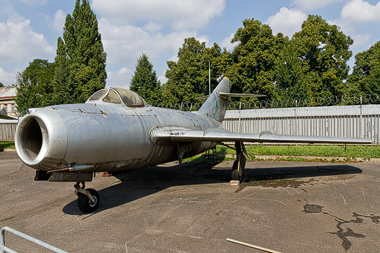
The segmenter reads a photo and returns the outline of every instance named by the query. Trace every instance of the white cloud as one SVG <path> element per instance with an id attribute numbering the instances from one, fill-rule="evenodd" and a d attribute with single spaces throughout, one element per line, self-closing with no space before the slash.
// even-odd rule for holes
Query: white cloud
<path id="1" fill-rule="evenodd" d="M 346 35 L 355 34 L 356 32 L 356 31 L 355 27 L 351 24 L 342 20 L 341 18 L 337 18 L 339 19 L 331 20 L 327 20 L 327 23 L 338 26 L 342 32 L 346 34 Z"/>
<path id="2" fill-rule="evenodd" d="M 34 32 L 30 25 L 30 21 L 15 13 L 14 12 L 6 22 L 0 22 L 0 61 L 4 64 L 9 64 L 27 61 L 30 61 L 35 58 L 46 58 L 56 53 L 53 47 L 49 45 L 43 34 Z"/>
<path id="3" fill-rule="evenodd" d="M 161 83 L 161 85 L 165 84 L 168 80 L 165 75 L 166 71 L 165 69 L 162 73 L 163 74 L 157 77 L 159 78 L 157 78 Z"/>
<path id="4" fill-rule="evenodd" d="M 44 4 L 48 1 L 46 0 L 20 0 L 20 1 L 29 5 L 42 4 Z"/>
<path id="5" fill-rule="evenodd" d="M 350 0 L 346 4 L 342 9 L 340 14 L 340 18 L 332 21 L 328 21 L 328 23 L 334 24 L 340 27 L 342 32 L 351 37 L 354 41 L 353 48 L 356 48 L 356 50 L 367 50 L 371 43 L 371 39 L 376 35 L 371 31 L 375 31 L 377 28 L 376 21 L 380 21 L 380 17 L 376 14 L 380 12 L 380 2 L 377 3 L 377 5 L 371 5 L 367 2 L 360 0 Z M 365 27 L 367 29 L 361 29 L 363 28 L 362 24 L 366 24 Z"/>
<path id="6" fill-rule="evenodd" d="M 292 6 L 296 6 L 298 8 L 302 10 L 309 11 L 320 9 L 328 5 L 338 2 L 342 1 L 344 0 L 292 0 L 291 3 Z"/>
<path id="7" fill-rule="evenodd" d="M 182 45 L 185 38 L 196 36 L 196 32 L 192 31 L 176 32 L 164 35 L 160 33 L 151 34 L 141 28 L 129 25 L 113 25 L 104 18 L 99 20 L 99 30 L 102 35 L 102 39 L 107 56 L 107 63 L 121 63 L 125 64 L 127 63 L 135 65 L 138 58 L 142 52 L 147 52 L 151 59 L 161 57 L 164 53 L 176 50 Z"/>
<path id="8" fill-rule="evenodd" d="M 341 12 L 341 19 L 354 24 L 359 23 L 364 24 L 362 23 L 376 22 L 380 21 L 380 3 L 379 1 L 376 5 L 372 5 L 365 1 L 361 0 L 351 0 L 353 1 L 348 2 L 343 8 Z"/>
<path id="9" fill-rule="evenodd" d="M 168 61 L 171 61 L 178 62 L 179 58 L 178 59 L 178 54 L 173 55 L 172 57 L 170 57 Z"/>
<path id="10" fill-rule="evenodd" d="M 237 46 L 239 42 L 230 43 L 233 38 L 235 34 L 236 33 L 231 33 L 229 37 L 224 38 L 220 44 L 221 49 L 222 48 L 226 48 L 229 51 L 233 50 L 235 46 Z"/>
<path id="11" fill-rule="evenodd" d="M 151 33 L 152 33 L 156 32 L 162 28 L 162 25 L 160 24 L 155 23 L 151 22 L 147 24 L 142 28 L 145 30 Z"/>
<path id="12" fill-rule="evenodd" d="M 301 29 L 302 23 L 307 19 L 307 15 L 303 12 L 299 10 L 295 9 L 287 9 L 286 7 L 282 7 L 279 12 L 278 12 L 274 15 L 270 16 L 266 22 L 264 23 L 270 24 L 268 25 L 272 28 L 273 34 L 278 34 L 276 33 L 280 32 L 287 36 L 292 37 L 294 33 L 300 31 Z"/>
<path id="13" fill-rule="evenodd" d="M 356 34 L 358 35 L 353 35 L 352 38 L 354 41 L 353 47 L 363 47 L 369 45 L 370 43 L 371 34 Z"/>
<path id="14" fill-rule="evenodd" d="M 92 7 L 95 12 L 106 18 L 111 22 L 115 24 L 127 24 L 136 21 L 146 21 L 164 23 L 171 26 L 176 30 L 183 30 L 200 28 L 206 26 L 212 18 L 220 14 L 224 9 L 226 4 L 226 0 L 195 0 L 189 1 L 167 0 L 158 1 L 156 0 L 142 0 L 138 1 L 132 0 L 127 0 L 123 1 L 117 0 L 110 0 L 106 1 L 98 0 L 92 0 Z"/>
<path id="15" fill-rule="evenodd" d="M 19 69 L 13 70 L 12 72 L 8 72 L 2 68 L 0 68 L 0 82 L 4 84 L 6 86 L 8 86 L 16 83 L 16 73 L 20 71 Z"/>
<path id="16" fill-rule="evenodd" d="M 116 71 L 111 71 L 107 72 L 107 87 L 117 87 L 128 88 L 129 86 L 129 81 L 133 73 L 132 70 L 129 69 L 125 67 L 124 67 Z"/>
<path id="17" fill-rule="evenodd" d="M 65 22 L 66 16 L 63 10 L 57 10 L 54 16 L 53 23 L 53 28 L 55 31 L 62 32 Z"/>

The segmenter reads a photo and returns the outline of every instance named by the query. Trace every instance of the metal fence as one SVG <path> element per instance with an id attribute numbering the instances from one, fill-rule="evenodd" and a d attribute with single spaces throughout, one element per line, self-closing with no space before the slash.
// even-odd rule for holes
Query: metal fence
<path id="1" fill-rule="evenodd" d="M 355 106 L 302 107 L 274 109 L 231 110 L 227 110 L 223 126 L 224 128 L 230 131 L 238 133 L 259 133 L 263 131 L 269 131 L 275 134 L 315 136 L 366 138 L 372 140 L 374 144 L 379 144 L 380 128 L 380 105 L 357 105 Z"/>

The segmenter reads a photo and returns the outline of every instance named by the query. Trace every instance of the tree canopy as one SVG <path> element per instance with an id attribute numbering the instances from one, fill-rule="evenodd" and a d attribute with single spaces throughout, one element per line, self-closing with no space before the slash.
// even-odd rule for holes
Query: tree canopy
<path id="1" fill-rule="evenodd" d="M 38 107 L 56 104 L 79 103 L 86 101 L 88 97 L 96 91 L 105 87 L 107 74 L 105 69 L 106 57 L 101 40 L 101 36 L 98 30 L 98 23 L 95 15 L 91 9 L 88 0 L 77 0 L 72 15 L 68 14 L 66 18 L 63 34 L 63 37 L 58 37 L 55 63 L 50 63 L 46 60 L 37 59 L 33 60 L 26 69 L 17 75 L 17 89 L 18 93 L 16 101 L 19 112 L 31 107 Z"/>
<path id="2" fill-rule="evenodd" d="M 344 95 L 346 88 L 343 82 L 348 78 L 349 67 L 347 63 L 353 53 L 348 49 L 353 43 L 352 39 L 344 34 L 336 25 L 330 25 L 318 15 L 309 15 L 308 19 L 303 22 L 301 31 L 294 34 L 292 40 L 294 44 L 294 50 L 297 56 L 302 62 L 302 68 L 305 80 L 305 85 L 309 85 L 308 90 L 311 91 L 312 96 L 322 98 L 330 96 L 339 96 Z"/>
<path id="3" fill-rule="evenodd" d="M 233 84 L 233 92 L 268 95 L 268 100 L 293 100 L 299 98 L 322 100 L 328 97 L 337 97 L 347 95 L 380 94 L 380 41 L 366 51 L 357 54 L 353 73 L 349 74 L 348 61 L 353 53 L 349 50 L 354 41 L 342 32 L 338 26 L 330 24 L 319 15 L 309 15 L 302 25 L 301 30 L 289 38 L 281 33 L 274 35 L 270 26 L 252 18 L 244 20 L 242 27 L 238 28 L 231 41 L 235 46 L 233 50 L 227 51 L 215 43 L 207 47 L 205 43 L 193 38 L 186 38 L 178 52 L 176 61 L 168 61 L 166 74 L 167 82 L 161 86 L 148 56 L 143 53 L 137 61 L 136 68 L 131 80 L 130 88 L 140 94 L 148 103 L 155 104 L 163 103 L 168 104 L 187 102 L 195 102 L 197 98 L 209 94 L 209 75 L 211 75 L 211 90 L 217 86 L 217 78 L 223 74 L 230 78 Z M 57 39 L 57 53 L 54 64 L 37 58 L 22 72 L 18 74 L 17 83 L 19 94 L 18 101 L 20 109 L 55 104 L 84 102 L 95 91 L 105 87 L 106 77 L 106 56 L 98 29 L 98 22 L 90 7 L 88 0 L 77 0 L 72 15 L 67 15 L 62 37 Z M 255 101 L 259 98 L 247 98 L 247 100 Z"/>
<path id="4" fill-rule="evenodd" d="M 193 101 L 196 97 L 207 94 L 207 82 L 208 60 L 211 59 L 213 86 L 217 85 L 214 80 L 223 72 L 232 80 L 234 92 L 255 94 L 259 93 L 266 94 L 269 100 L 294 99 L 300 98 L 317 99 L 347 95 L 354 81 L 358 90 L 365 90 L 378 93 L 379 68 L 375 60 L 378 49 L 374 46 L 369 51 L 357 55 L 357 64 L 362 64 L 354 69 L 355 78 L 350 78 L 351 82 L 347 81 L 349 77 L 349 67 L 347 63 L 353 53 L 349 49 L 354 41 L 342 32 L 338 26 L 329 24 L 319 15 L 310 15 L 303 23 L 300 31 L 295 33 L 290 39 L 280 33 L 274 35 L 270 26 L 252 18 L 243 21 L 243 26 L 237 30 L 231 42 L 236 44 L 235 48 L 230 52 L 223 50 L 215 43 L 209 49 L 205 43 L 192 38 L 187 38 L 178 53 L 178 61 L 169 61 L 166 76 L 169 80 L 163 85 L 164 91 L 164 100 L 170 103 L 186 102 Z M 372 66 L 371 71 L 366 80 L 363 80 L 365 70 L 368 64 Z M 253 97 L 248 100 L 258 100 Z"/>
<path id="5" fill-rule="evenodd" d="M 130 83 L 130 90 L 137 92 L 141 96 L 149 103 L 159 103 L 161 99 L 161 90 L 160 83 L 157 78 L 156 72 L 153 68 L 153 64 L 149 60 L 148 56 L 143 53 L 137 61 L 135 73 L 132 76 Z"/>
<path id="6" fill-rule="evenodd" d="M 262 93 L 267 95 L 271 98 L 278 98 L 274 83 L 276 79 L 276 75 L 275 70 L 279 55 L 288 42 L 288 38 L 284 36 L 280 33 L 276 35 L 272 35 L 272 29 L 266 24 L 262 24 L 260 21 L 252 19 L 247 19 L 243 21 L 243 27 L 238 29 L 231 42 L 238 42 L 238 44 L 231 53 L 232 63 L 228 68 L 227 75 L 235 85 L 235 91 L 250 94 L 257 94 Z"/>
<path id="7" fill-rule="evenodd" d="M 106 64 L 106 54 L 104 51 L 100 33 L 98 31 L 98 23 L 95 15 L 92 11 L 88 0 L 77 0 L 75 6 L 74 10 L 72 15 L 67 15 L 64 28 L 63 37 L 59 37 L 57 41 L 57 54 L 55 58 L 56 68 L 53 83 L 54 91 L 54 95 L 52 99 L 52 103 L 57 103 L 61 104 L 68 103 L 80 103 L 86 101 L 89 96 L 96 91 L 105 87 L 107 75 L 105 70 Z"/>
<path id="8" fill-rule="evenodd" d="M 16 85 L 17 89 L 17 93 L 16 102 L 18 111 L 22 112 L 29 108 L 33 108 L 45 106 L 49 104 L 53 92 L 53 88 L 51 84 L 51 81 L 54 75 L 55 63 L 49 63 L 48 60 L 36 59 L 30 62 L 28 67 L 22 72 L 17 75 Z"/>
<path id="9" fill-rule="evenodd" d="M 350 87 L 349 93 L 357 95 L 368 94 L 380 94 L 380 41 L 372 46 L 367 50 L 363 52 L 359 53 L 355 56 L 355 64 L 352 75 L 350 77 L 348 83 Z"/>
<path id="10" fill-rule="evenodd" d="M 209 90 L 209 63 L 212 68 L 211 70 L 213 79 L 211 84 L 214 88 L 216 84 L 215 76 L 222 74 L 226 64 L 225 59 L 223 59 L 223 55 L 228 53 L 220 49 L 220 47 L 215 43 L 211 48 L 207 48 L 205 42 L 201 42 L 192 37 L 185 40 L 177 55 L 178 61 L 167 61 L 168 69 L 165 75 L 168 79 L 165 85 L 163 85 L 163 99 L 165 103 L 194 102 L 199 97 L 208 94 Z"/>

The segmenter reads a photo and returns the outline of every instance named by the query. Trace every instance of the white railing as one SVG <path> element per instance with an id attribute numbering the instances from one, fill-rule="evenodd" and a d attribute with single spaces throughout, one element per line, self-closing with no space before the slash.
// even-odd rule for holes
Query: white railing
<path id="1" fill-rule="evenodd" d="M 6 231 L 22 238 L 28 241 L 38 245 L 49 250 L 53 252 L 60 253 L 67 253 L 67 252 L 48 244 L 18 231 L 8 227 L 3 227 L 0 231 L 0 253 L 4 253 L 6 252 L 13 253 L 17 253 L 17 252 L 9 248 L 5 245 L 5 231 Z"/>

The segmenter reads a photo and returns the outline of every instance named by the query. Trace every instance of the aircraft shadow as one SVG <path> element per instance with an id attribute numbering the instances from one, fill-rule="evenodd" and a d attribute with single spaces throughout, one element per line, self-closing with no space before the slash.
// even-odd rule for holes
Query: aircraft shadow
<path id="1" fill-rule="evenodd" d="M 231 164 L 216 167 L 217 163 L 210 163 L 194 161 L 184 163 L 180 165 L 174 163 L 169 166 L 154 166 L 122 172 L 113 176 L 118 183 L 99 191 L 101 201 L 96 213 L 128 203 L 174 186 L 204 184 L 229 182 L 231 177 Z M 322 164 L 306 166 L 286 167 L 272 167 L 268 164 L 263 163 L 266 168 L 246 168 L 245 171 L 250 181 L 263 181 L 283 179 L 294 179 L 308 177 L 317 177 L 337 175 L 358 174 L 362 173 L 362 170 L 346 164 L 330 165 L 332 164 Z M 77 201 L 75 200 L 63 207 L 63 212 L 70 215 L 77 215 L 84 214 L 77 208 Z"/>
<path id="2" fill-rule="evenodd" d="M 246 174 L 256 181 L 272 180 L 283 179 L 293 179 L 309 177 L 318 177 L 339 175 L 356 174 L 362 173 L 362 169 L 345 164 L 339 164 L 335 165 L 329 164 L 320 164 L 316 165 L 307 166 L 287 167 L 265 168 L 246 169 Z"/>

